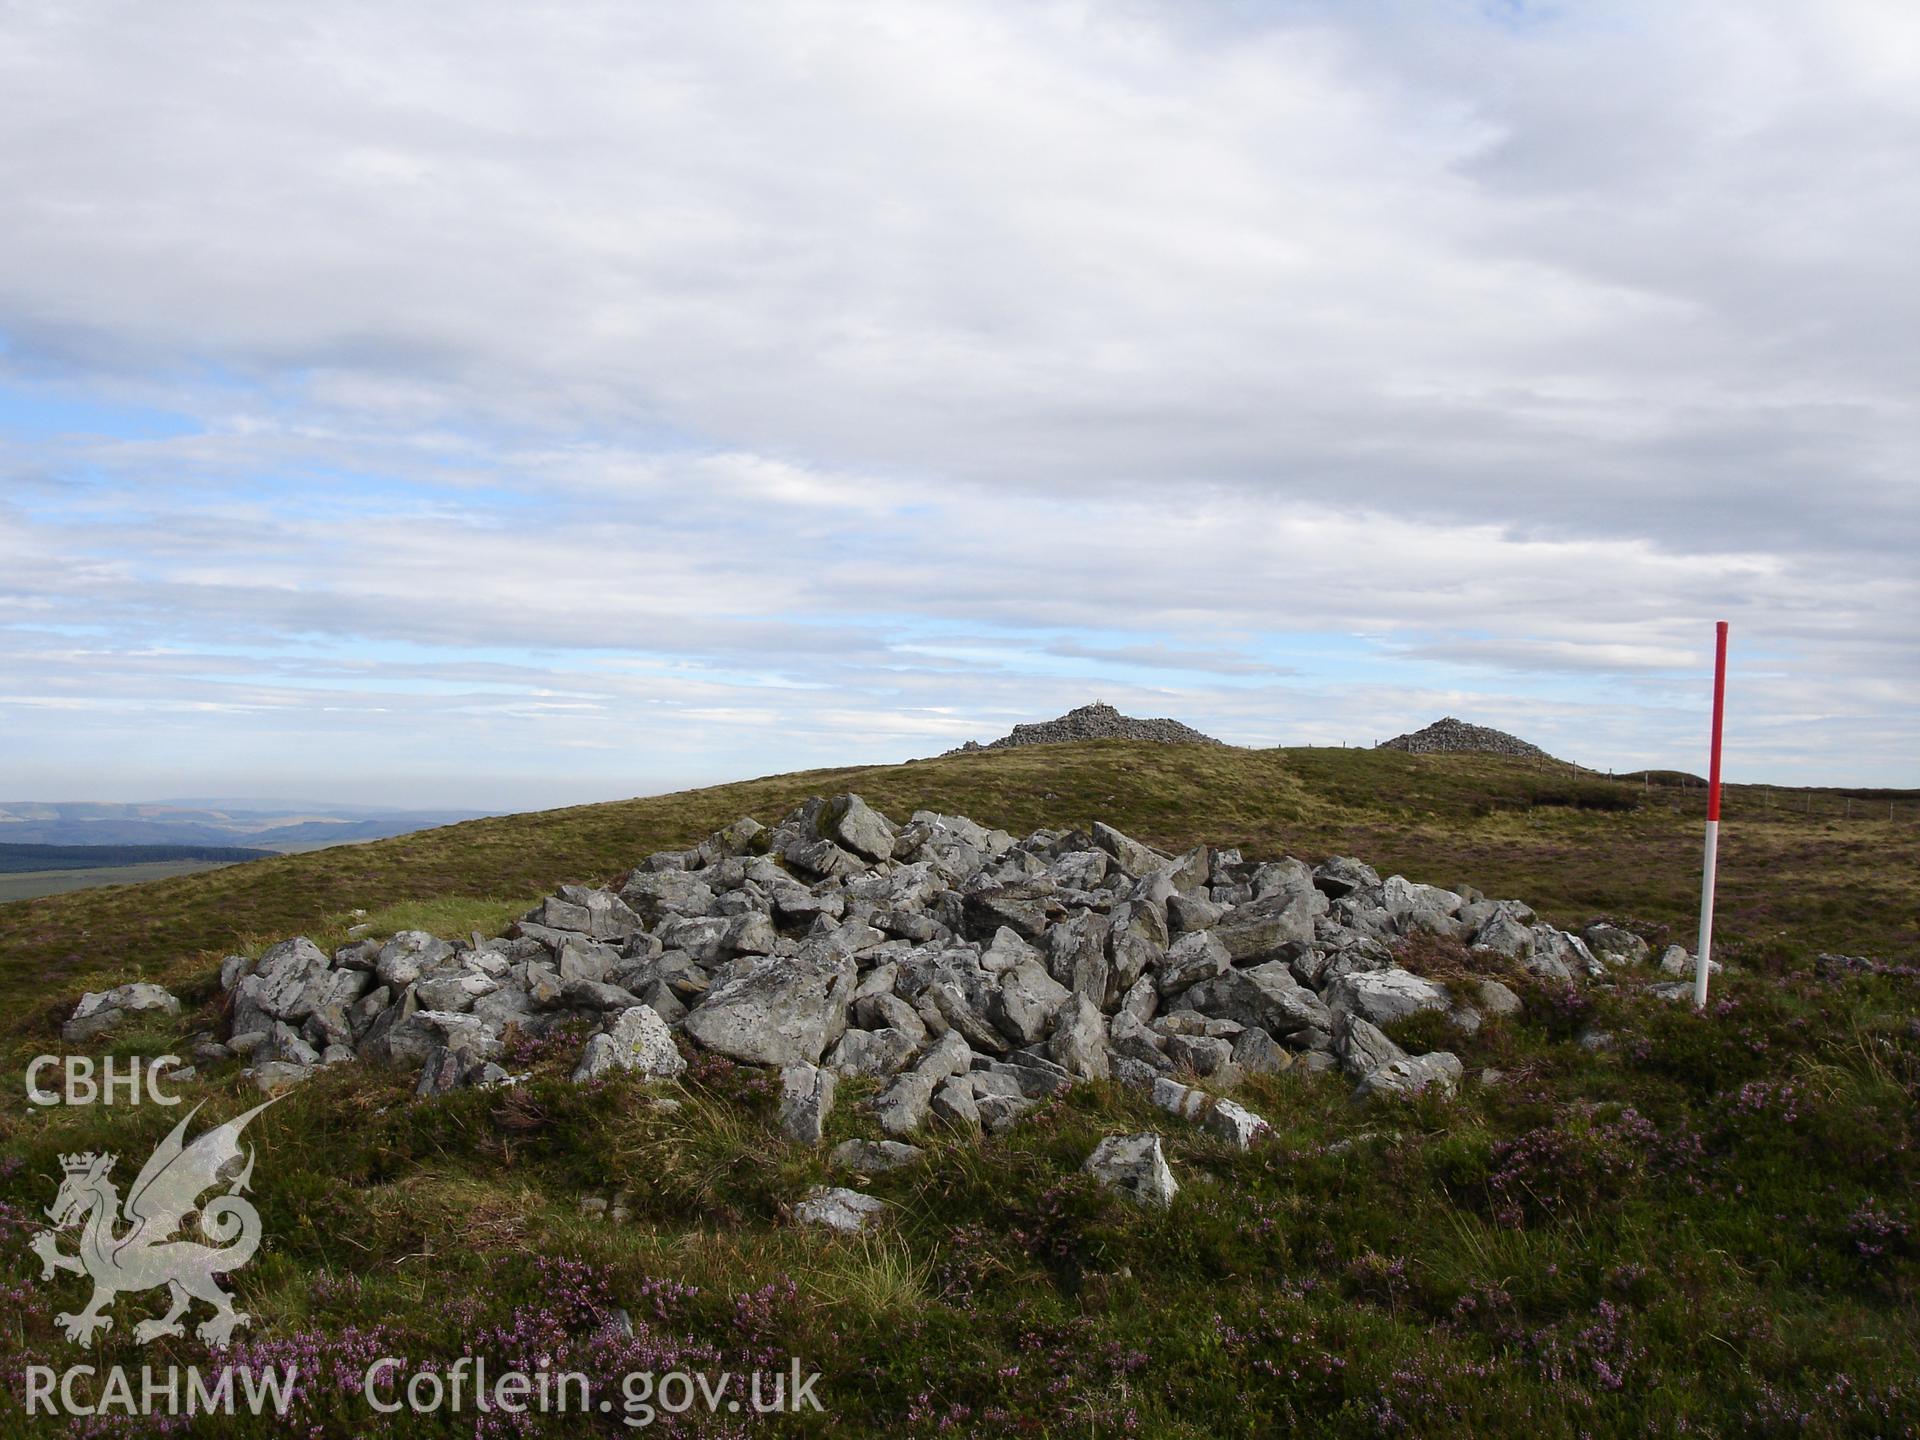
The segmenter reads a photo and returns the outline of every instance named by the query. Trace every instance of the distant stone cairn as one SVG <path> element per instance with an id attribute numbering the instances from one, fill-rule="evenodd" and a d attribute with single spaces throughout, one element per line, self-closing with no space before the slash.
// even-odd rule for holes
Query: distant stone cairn
<path id="1" fill-rule="evenodd" d="M 1525 758 L 1549 759 L 1547 752 L 1508 733 L 1492 728 L 1469 724 L 1453 717 L 1444 717 L 1425 728 L 1384 741 L 1377 747 L 1417 754 L 1461 752 L 1485 752 Z"/>
<path id="2" fill-rule="evenodd" d="M 1225 743 L 1169 718 L 1144 719 L 1126 716 L 1102 701 L 1076 708 L 1055 720 L 1015 725 L 1010 734 L 985 745 L 970 741 L 947 754 L 958 754 L 1035 745 L 1064 743 L 1100 739 L 1124 739 L 1157 743 L 1221 746 Z"/>

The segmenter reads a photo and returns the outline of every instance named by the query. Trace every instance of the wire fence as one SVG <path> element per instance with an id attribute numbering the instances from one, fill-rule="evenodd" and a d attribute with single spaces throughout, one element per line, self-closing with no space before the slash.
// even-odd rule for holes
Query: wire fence
<path id="1" fill-rule="evenodd" d="M 1722 785 L 1722 817 L 1745 816 L 1787 820 L 1798 817 L 1820 820 L 1865 821 L 1920 823 L 1920 797 L 1752 785 Z M 1706 784 L 1692 780 L 1663 781 L 1653 777 L 1640 776 L 1620 781 L 1639 789 L 1649 801 L 1665 800 L 1677 810 L 1706 812 Z"/>

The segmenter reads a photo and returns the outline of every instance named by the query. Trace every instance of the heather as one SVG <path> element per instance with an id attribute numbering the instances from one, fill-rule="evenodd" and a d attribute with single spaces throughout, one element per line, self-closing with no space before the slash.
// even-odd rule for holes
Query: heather
<path id="1" fill-rule="evenodd" d="M 817 1368 L 827 1415 L 799 1420 L 688 1419 L 686 1433 L 1145 1435 L 1904 1435 L 1918 1430 L 1914 1118 L 1920 1088 L 1911 838 L 1890 834 L 1892 862 L 1871 861 L 1863 837 L 1755 814 L 1745 842 L 1730 807 L 1724 975 L 1705 1014 L 1653 994 L 1657 973 L 1581 987 L 1509 972 L 1520 1010 L 1445 1040 L 1466 1068 L 1458 1094 L 1356 1104 L 1339 1074 L 1250 1075 L 1238 1092 L 1273 1129 L 1247 1150 L 1171 1118 L 1125 1086 L 1085 1082 L 983 1138 L 930 1129 L 922 1161 L 861 1180 L 891 1208 L 878 1230 L 844 1238 L 793 1224 L 793 1209 L 814 1185 L 844 1183 L 824 1151 L 780 1139 L 769 1072 L 705 1055 L 673 1082 L 569 1078 L 580 1035 L 542 1036 L 506 1059 L 522 1084 L 415 1100 L 411 1075 L 349 1065 L 317 1075 L 257 1121 L 265 1250 L 234 1282 L 255 1323 L 231 1363 L 298 1362 L 305 1378 L 292 1433 L 534 1434 L 532 1423 L 371 1419 L 350 1393 L 373 1353 L 444 1367 L 468 1351 L 501 1366 L 541 1358 L 608 1379 L 633 1369 Z M 1566 926 L 1609 915 L 1654 941 L 1687 941 L 1686 877 L 1637 856 L 1684 858 L 1696 814 L 1523 802 L 1528 787 L 1564 783 L 1507 761 L 1313 752 L 1271 774 L 1268 795 L 1206 790 L 1231 753 L 1054 746 L 1051 778 L 1027 750 L 870 772 L 854 782 L 876 804 L 938 804 L 1011 827 L 1109 818 L 1159 846 L 1242 844 L 1250 857 L 1362 852 L 1424 880 L 1523 895 Z M 30 1112 L 14 1093 L 1 1114 L 0 1367 L 11 1395 L 23 1364 L 74 1360 L 52 1323 L 76 1282 L 42 1285 L 25 1245 L 64 1152 L 91 1148 L 141 1157 L 177 1118 L 147 1108 Z M 198 974 L 229 941 L 206 898 L 245 869 L 176 883 L 151 908 L 181 912 L 176 943 L 123 930 L 127 901 L 35 911 L 72 958 L 15 980 L 10 1064 L 50 1047 L 84 979 Z M 551 880 L 612 872 L 656 844 L 697 841 L 709 816 L 775 809 L 731 794 L 594 817 L 559 811 L 524 847 L 486 930 L 586 852 L 605 858 Z M 1183 1188 L 1165 1211 L 1134 1205 L 1079 1170 L 1102 1135 L 1158 1129 Z M 318 854 L 276 886 L 271 937 L 345 921 L 337 876 Z M 129 1332 L 151 1299 L 130 1297 L 88 1363 L 207 1363 L 193 1340 L 134 1346 Z M 218 987 L 179 985 L 198 1008 L 97 1047 L 158 1054 L 210 1022 Z M 420 888 L 461 867 L 457 826 L 431 857 L 396 840 L 390 885 Z M 1459 954 L 1428 943 L 1401 949 L 1398 962 L 1451 988 L 1469 982 Z M 828 1142 L 875 1133 L 854 1084 L 830 1116 Z M 209 1115 L 254 1103 L 245 1081 L 214 1071 L 205 1080 Z M 431 902 L 425 889 L 359 901 L 379 926 L 421 923 L 380 909 Z M 1430 1013 L 1387 1028 L 1411 1052 L 1441 1039 Z M 471 878 L 506 865 L 481 821 Z M 165 1433 L 149 1420 L 73 1433 Z M 621 1219 L 581 1199 L 625 1194 Z M 283 1433 L 248 1420 L 204 1433 Z"/>

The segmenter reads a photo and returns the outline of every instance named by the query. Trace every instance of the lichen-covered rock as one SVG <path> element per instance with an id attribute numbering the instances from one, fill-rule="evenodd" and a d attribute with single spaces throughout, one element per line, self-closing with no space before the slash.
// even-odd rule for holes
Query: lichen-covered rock
<path id="1" fill-rule="evenodd" d="M 1646 941 L 1632 931 L 1607 922 L 1597 922 L 1582 930 L 1582 937 L 1596 958 L 1610 966 L 1640 965 L 1648 961 L 1651 951 Z"/>
<path id="2" fill-rule="evenodd" d="M 1453 1005 L 1446 989 L 1438 983 L 1399 968 L 1385 970 L 1349 973 L 1334 981 L 1328 992 L 1329 1007 L 1335 1014 L 1350 1013 L 1378 1025 L 1387 1025 L 1428 1010 L 1446 1011 Z"/>
<path id="3" fill-rule="evenodd" d="M 1241 1150 L 1250 1148 L 1270 1132 L 1271 1128 L 1265 1120 L 1232 1100 L 1214 1096 L 1162 1076 L 1154 1082 L 1151 1093 L 1154 1103 L 1170 1113 L 1200 1125 Z"/>
<path id="4" fill-rule="evenodd" d="M 1213 927 L 1212 933 L 1235 963 L 1276 955 L 1289 947 L 1310 944 L 1314 938 L 1314 906 L 1307 896 L 1291 891 L 1282 891 L 1234 908 Z"/>
<path id="5" fill-rule="evenodd" d="M 177 1014 L 181 1007 L 178 999 L 162 987 L 147 982 L 134 982 L 105 991 L 85 993 L 63 1028 L 63 1038 L 70 1043 L 83 1043 L 140 1015 Z"/>
<path id="6" fill-rule="evenodd" d="M 453 955 L 455 949 L 450 943 L 421 930 L 405 930 L 395 934 L 381 950 L 374 968 L 381 982 L 397 990 L 403 989 L 416 981 L 427 968 Z M 267 962 L 263 955 L 262 966 Z"/>
<path id="7" fill-rule="evenodd" d="M 1069 1074 L 1078 1079 L 1098 1080 L 1109 1078 L 1106 1020 L 1097 1006 L 1086 996 L 1077 994 L 1061 1007 L 1047 1048 L 1048 1057 Z"/>
<path id="8" fill-rule="evenodd" d="M 1390 1064 L 1406 1059 L 1406 1052 L 1369 1021 L 1356 1014 L 1342 1014 L 1337 1020 L 1333 1035 L 1333 1052 L 1349 1076 L 1359 1080 Z"/>
<path id="9" fill-rule="evenodd" d="M 784 1067 L 781 1073 L 781 1094 L 778 1113 L 778 1128 L 788 1140 L 804 1145 L 818 1145 L 824 1137 L 826 1122 L 833 1108 L 838 1080 L 833 1070 L 800 1063 Z"/>
<path id="10" fill-rule="evenodd" d="M 897 1141 L 851 1139 L 833 1147 L 830 1153 L 831 1162 L 840 1167 L 870 1174 L 881 1173 L 913 1163 L 922 1158 L 925 1152 L 916 1146 Z"/>
<path id="11" fill-rule="evenodd" d="M 1430 1091 L 1450 1097 L 1454 1094 L 1463 1073 L 1463 1066 L 1457 1057 L 1448 1052 L 1434 1052 L 1427 1054 L 1394 1060 L 1372 1071 L 1361 1080 L 1354 1093 L 1355 1099 L 1361 1101 L 1383 1096 L 1409 1097 Z"/>
<path id="12" fill-rule="evenodd" d="M 870 1227 L 887 1209 L 886 1202 L 844 1187 L 816 1187 L 795 1207 L 794 1218 L 799 1224 L 821 1227 L 848 1234 L 856 1234 Z"/>
<path id="13" fill-rule="evenodd" d="M 572 1077 L 577 1084 L 598 1079 L 619 1069 L 648 1078 L 668 1078 L 682 1073 L 687 1065 L 665 1023 L 652 1008 L 636 1004 L 621 1012 L 605 1030 L 589 1038 Z"/>
<path id="14" fill-rule="evenodd" d="M 746 974 L 713 989 L 688 1014 L 683 1026 L 691 1037 L 706 1048 L 742 1062 L 771 1065 L 815 1063 L 844 1030 L 857 975 L 851 957 L 797 956 L 767 960 Z"/>
<path id="15" fill-rule="evenodd" d="M 819 815 L 822 832 L 842 847 L 870 861 L 877 862 L 891 858 L 898 834 L 893 824 L 872 808 L 858 795 L 846 794 L 829 801 Z"/>
<path id="16" fill-rule="evenodd" d="M 1193 985 L 1223 975 L 1231 966 L 1232 956 L 1214 932 L 1203 930 L 1184 935 L 1169 948 L 1154 978 L 1155 987 L 1161 995 L 1172 995 Z"/>
<path id="17" fill-rule="evenodd" d="M 1164 1156 L 1161 1137 L 1156 1134 L 1110 1136 L 1101 1140 L 1082 1167 L 1102 1185 L 1123 1191 L 1140 1204 L 1164 1208 L 1171 1203 L 1179 1187 Z"/>

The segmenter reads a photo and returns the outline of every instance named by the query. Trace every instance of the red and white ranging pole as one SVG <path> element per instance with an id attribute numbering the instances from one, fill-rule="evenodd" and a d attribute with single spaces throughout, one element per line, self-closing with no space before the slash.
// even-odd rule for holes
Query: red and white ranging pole
<path id="1" fill-rule="evenodd" d="M 1721 765 L 1728 629 L 1727 621 L 1716 623 L 1716 657 L 1711 736 L 1711 749 L 1700 919 L 1693 999 L 1696 1008 L 1703 1008 L 1707 998 L 1721 801 Z"/>

